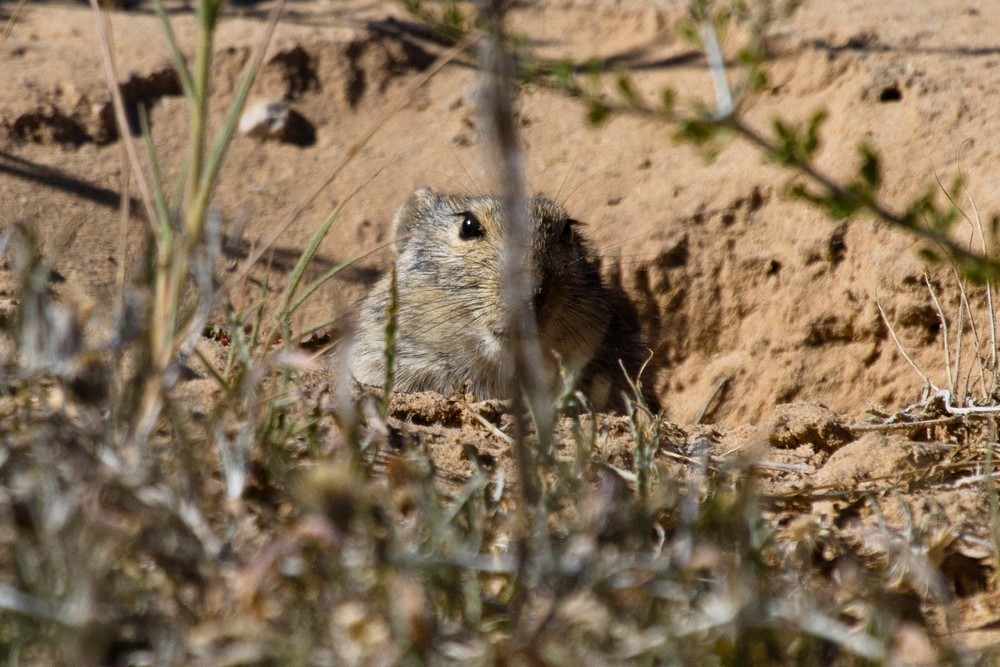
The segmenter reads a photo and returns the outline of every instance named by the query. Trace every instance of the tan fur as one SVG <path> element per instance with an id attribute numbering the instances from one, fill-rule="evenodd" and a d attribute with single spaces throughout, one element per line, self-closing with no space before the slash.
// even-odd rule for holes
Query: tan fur
<path id="1" fill-rule="evenodd" d="M 435 390 L 446 394 L 470 381 L 469 389 L 478 399 L 508 398 L 514 385 L 504 354 L 506 317 L 503 310 L 502 277 L 504 264 L 503 219 L 499 198 L 492 196 L 454 196 L 423 188 L 413 193 L 395 217 L 398 322 L 395 389 L 405 391 Z M 579 379 L 578 386 L 599 409 L 625 407 L 623 393 L 628 387 L 619 359 L 634 379 L 647 354 L 641 343 L 635 310 L 623 295 L 607 288 L 579 230 L 580 223 L 570 220 L 564 209 L 545 197 L 537 196 L 528 201 L 533 230 L 531 242 L 535 312 L 545 364 L 544 373 L 555 389 L 559 386 L 559 364 Z M 382 385 L 385 378 L 384 360 L 386 320 L 390 302 L 390 277 L 381 277 L 359 308 L 357 334 L 350 363 L 353 376 L 363 384 Z M 466 212 L 473 215 L 483 234 L 463 239 L 461 231 Z M 655 398 L 647 392 L 647 399 L 655 404 Z"/>

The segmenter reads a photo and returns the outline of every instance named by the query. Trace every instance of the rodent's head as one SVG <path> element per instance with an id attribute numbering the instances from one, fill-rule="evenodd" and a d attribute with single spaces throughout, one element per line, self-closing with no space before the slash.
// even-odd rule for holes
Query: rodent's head
<path id="1" fill-rule="evenodd" d="M 504 216 L 498 196 L 460 196 L 443 194 L 424 187 L 413 193 L 396 214 L 397 272 L 400 289 L 399 315 L 401 336 L 415 337 L 429 344 L 449 346 L 452 354 L 471 355 L 471 362 L 499 366 L 508 323 L 503 304 L 503 275 L 505 263 Z M 528 200 L 532 236 L 530 244 L 534 309 L 543 353 L 553 361 L 556 355 L 567 368 L 578 371 L 591 360 L 604 335 L 610 316 L 602 295 L 601 278 L 579 231 L 581 223 L 571 219 L 562 207 L 541 195 Z"/>

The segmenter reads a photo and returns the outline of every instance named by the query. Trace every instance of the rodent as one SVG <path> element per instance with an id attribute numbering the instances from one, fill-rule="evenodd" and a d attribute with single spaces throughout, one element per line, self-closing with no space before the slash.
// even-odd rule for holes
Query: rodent
<path id="1" fill-rule="evenodd" d="M 435 391 L 446 394 L 465 386 L 479 400 L 510 397 L 514 387 L 509 364 L 505 363 L 502 279 L 505 253 L 501 199 L 495 196 L 448 195 L 429 188 L 419 188 L 400 207 L 394 221 L 396 244 L 397 317 L 395 389 L 401 391 Z M 649 350 L 643 346 L 637 312 L 624 293 L 607 287 L 580 229 L 583 224 L 571 218 L 563 207 L 539 194 L 527 201 L 532 229 L 531 250 L 533 301 L 546 377 L 555 392 L 561 389 L 560 364 L 577 377 L 577 387 L 597 411 L 622 411 L 633 394 L 624 374 L 635 380 L 648 361 Z M 390 302 L 390 277 L 388 273 L 377 282 L 360 305 L 357 328 L 349 362 L 352 374 L 359 383 L 382 386 L 385 379 L 385 335 Z M 651 390 L 654 378 L 649 365 L 642 376 L 646 404 L 656 411 L 660 406 Z"/>

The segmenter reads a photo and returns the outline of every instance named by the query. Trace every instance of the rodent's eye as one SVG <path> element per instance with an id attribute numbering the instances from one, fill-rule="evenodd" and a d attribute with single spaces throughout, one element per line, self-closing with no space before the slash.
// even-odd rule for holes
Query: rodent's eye
<path id="1" fill-rule="evenodd" d="M 575 228 L 579 221 L 572 219 L 567 219 L 564 224 L 562 230 L 559 240 L 560 242 L 568 245 L 573 243 L 575 239 Z"/>
<path id="2" fill-rule="evenodd" d="M 457 214 L 463 217 L 459 234 L 460 238 L 465 239 L 470 239 L 484 236 L 484 231 L 478 218 L 470 212 L 465 211 Z"/>

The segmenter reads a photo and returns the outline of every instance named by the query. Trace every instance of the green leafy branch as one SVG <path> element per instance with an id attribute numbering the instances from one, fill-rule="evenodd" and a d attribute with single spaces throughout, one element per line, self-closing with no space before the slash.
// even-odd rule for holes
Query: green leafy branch
<path id="1" fill-rule="evenodd" d="M 899 210 L 888 205 L 882 196 L 882 160 L 876 148 L 864 142 L 859 145 L 859 166 L 850 181 L 840 181 L 817 166 L 815 159 L 822 144 L 822 127 L 827 118 L 826 111 L 818 111 L 801 127 L 776 117 L 768 131 L 754 126 L 740 114 L 748 99 L 766 86 L 767 29 L 775 19 L 796 10 L 798 2 L 785 3 L 780 9 L 769 1 L 752 11 L 744 3 L 695 0 L 689 5 L 689 20 L 678 23 L 679 34 L 705 53 L 716 90 L 716 108 L 698 101 L 681 105 L 673 88 L 663 88 L 652 98 L 642 93 L 625 67 L 615 70 L 609 91 L 607 62 L 594 58 L 581 61 L 537 59 L 530 51 L 527 39 L 515 39 L 521 85 L 536 85 L 559 92 L 584 104 L 587 119 L 596 126 L 614 115 L 653 119 L 675 127 L 674 139 L 700 147 L 711 160 L 733 137 L 748 142 L 772 161 L 799 174 L 805 180 L 789 186 L 789 194 L 817 206 L 835 220 L 865 214 L 919 237 L 926 243 L 920 254 L 928 261 L 952 261 L 971 281 L 982 282 L 1000 277 L 1000 263 L 986 252 L 978 253 L 951 238 L 950 231 L 962 215 L 954 201 L 963 184 L 957 180 L 946 194 L 947 203 L 939 203 L 937 181 L 919 189 L 920 193 Z M 405 4 L 418 19 L 439 26 L 434 34 L 450 36 L 445 44 L 478 30 L 476 18 L 465 15 L 452 2 L 436 13 L 420 0 L 407 0 Z M 732 84 L 718 45 L 718 35 L 734 21 L 746 24 L 746 42 L 735 59 L 739 64 L 737 84 Z M 477 54 L 470 49 L 466 55 L 474 60 Z"/>

